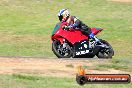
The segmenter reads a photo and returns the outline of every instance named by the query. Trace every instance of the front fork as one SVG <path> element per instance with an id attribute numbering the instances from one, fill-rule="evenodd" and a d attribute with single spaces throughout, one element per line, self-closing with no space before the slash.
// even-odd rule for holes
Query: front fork
<path id="1" fill-rule="evenodd" d="M 67 53 L 68 52 L 67 48 L 67 44 L 66 39 L 63 39 L 62 48 L 63 53 Z"/>
<path id="2" fill-rule="evenodd" d="M 63 43 L 62 47 L 65 48 L 66 48 L 66 44 L 67 44 L 65 39 L 63 39 Z"/>

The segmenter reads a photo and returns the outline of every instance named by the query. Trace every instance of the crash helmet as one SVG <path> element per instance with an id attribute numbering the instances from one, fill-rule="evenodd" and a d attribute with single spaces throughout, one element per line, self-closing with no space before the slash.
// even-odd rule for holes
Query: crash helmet
<path id="1" fill-rule="evenodd" d="M 67 10 L 69 9 L 61 9 L 58 14 L 58 17 L 60 21 L 66 21 L 70 15 L 69 11 Z"/>

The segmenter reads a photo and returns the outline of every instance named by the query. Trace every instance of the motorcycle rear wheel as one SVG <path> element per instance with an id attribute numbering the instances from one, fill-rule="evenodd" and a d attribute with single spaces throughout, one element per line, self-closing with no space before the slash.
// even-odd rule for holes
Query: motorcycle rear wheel
<path id="1" fill-rule="evenodd" d="M 114 56 L 114 51 L 112 47 L 108 42 L 104 40 L 100 40 L 103 44 L 107 45 L 109 48 L 105 49 L 105 48 L 100 50 L 97 54 L 96 56 L 99 58 L 104 58 L 105 59 L 112 58 L 113 54 Z"/>
<path id="2" fill-rule="evenodd" d="M 54 40 L 52 44 L 52 50 L 55 55 L 59 58 L 68 58 L 72 57 L 73 53 L 72 55 L 72 50 L 70 46 L 67 44 L 66 43 L 66 48 L 67 52 L 66 53 L 64 52 L 63 52 L 62 48 L 63 50 L 62 45 L 58 40 Z M 67 55 L 65 54 L 67 53 Z"/>

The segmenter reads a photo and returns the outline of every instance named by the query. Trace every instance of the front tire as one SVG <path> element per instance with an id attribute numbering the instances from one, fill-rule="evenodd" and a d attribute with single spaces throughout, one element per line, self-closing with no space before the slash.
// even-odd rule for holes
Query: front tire
<path id="1" fill-rule="evenodd" d="M 61 46 L 63 46 L 58 40 L 54 40 L 52 44 L 52 50 L 55 55 L 59 58 L 68 58 L 72 57 L 72 50 L 70 46 L 66 43 L 65 51 L 62 51 L 65 49 Z"/>

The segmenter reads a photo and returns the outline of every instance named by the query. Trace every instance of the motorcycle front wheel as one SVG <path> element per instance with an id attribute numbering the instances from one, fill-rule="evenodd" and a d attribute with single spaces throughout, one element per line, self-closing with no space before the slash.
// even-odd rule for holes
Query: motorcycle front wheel
<path id="1" fill-rule="evenodd" d="M 67 43 L 65 47 L 63 47 L 63 45 L 59 42 L 61 41 L 55 40 L 54 40 L 52 44 L 52 50 L 55 55 L 59 58 L 68 58 L 72 57 L 72 50 L 71 48 Z"/>

